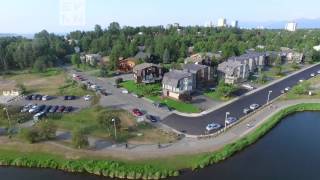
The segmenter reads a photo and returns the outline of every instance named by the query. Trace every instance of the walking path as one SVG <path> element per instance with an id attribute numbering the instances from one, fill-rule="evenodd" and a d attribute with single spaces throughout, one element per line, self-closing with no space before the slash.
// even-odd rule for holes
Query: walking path
<path id="1" fill-rule="evenodd" d="M 114 144 L 110 142 L 96 138 L 90 137 L 89 140 L 91 146 L 95 147 L 94 150 L 82 150 L 90 152 L 93 155 L 99 155 L 110 156 L 119 158 L 132 159 L 150 158 L 167 157 L 173 155 L 178 155 L 193 154 L 207 152 L 211 152 L 217 150 L 225 145 L 237 140 L 255 129 L 269 118 L 274 114 L 282 109 L 286 108 L 286 107 L 302 103 L 319 103 L 320 101 L 319 99 L 299 99 L 301 100 L 278 101 L 272 104 L 272 106 L 268 106 L 262 109 L 258 112 L 249 117 L 230 129 L 226 132 L 212 138 L 203 139 L 189 138 L 182 138 L 181 140 L 171 144 L 161 144 L 161 147 L 159 148 L 158 144 L 142 145 L 136 145 L 128 144 L 128 148 L 125 147 L 125 144 Z M 69 138 L 68 132 L 63 132 L 61 131 L 57 133 L 58 137 L 65 140 Z M 55 144 L 60 145 L 60 144 L 54 141 L 50 144 Z M 66 147 L 67 149 L 70 147 Z"/>

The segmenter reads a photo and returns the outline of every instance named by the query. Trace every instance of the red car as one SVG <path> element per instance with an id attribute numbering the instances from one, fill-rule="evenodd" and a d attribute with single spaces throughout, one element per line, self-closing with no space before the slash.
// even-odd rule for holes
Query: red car
<path id="1" fill-rule="evenodd" d="M 142 116 L 143 114 L 140 110 L 135 108 L 135 109 L 132 110 L 132 113 L 136 116 Z"/>

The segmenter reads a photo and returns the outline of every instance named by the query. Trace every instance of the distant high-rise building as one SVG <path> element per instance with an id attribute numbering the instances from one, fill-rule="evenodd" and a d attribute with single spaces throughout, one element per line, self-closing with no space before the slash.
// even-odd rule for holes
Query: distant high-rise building
<path id="1" fill-rule="evenodd" d="M 227 20 L 225 18 L 221 18 L 219 19 L 218 20 L 217 27 L 226 27 L 227 25 Z"/>
<path id="2" fill-rule="evenodd" d="M 213 25 L 212 21 L 208 21 L 210 22 L 206 22 L 204 26 L 207 27 L 213 27 Z"/>
<path id="3" fill-rule="evenodd" d="M 173 27 L 178 28 L 180 27 L 180 24 L 179 23 L 175 23 L 174 22 Z"/>
<path id="4" fill-rule="evenodd" d="M 238 28 L 238 22 L 239 21 L 235 20 L 231 22 L 231 27 L 236 28 Z"/>
<path id="5" fill-rule="evenodd" d="M 286 24 L 285 29 L 285 30 L 294 32 L 295 30 L 296 32 L 297 27 L 297 23 L 295 22 L 290 22 Z"/>

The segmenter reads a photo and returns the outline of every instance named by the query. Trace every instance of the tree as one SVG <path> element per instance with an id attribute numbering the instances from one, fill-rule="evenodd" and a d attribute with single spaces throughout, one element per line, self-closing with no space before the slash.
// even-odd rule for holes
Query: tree
<path id="1" fill-rule="evenodd" d="M 305 81 L 293 87 L 291 92 L 298 95 L 302 95 L 308 93 L 308 92 L 310 89 L 310 82 Z"/>
<path id="2" fill-rule="evenodd" d="M 71 62 L 72 64 L 77 66 L 79 68 L 80 63 L 81 65 L 81 60 L 79 54 L 73 54 L 71 58 Z"/>
<path id="3" fill-rule="evenodd" d="M 99 76 L 102 77 L 107 77 L 108 75 L 108 70 L 106 66 L 107 65 L 102 65 L 100 68 L 99 72 Z"/>
<path id="4" fill-rule="evenodd" d="M 266 83 L 267 79 L 267 77 L 265 73 L 261 72 L 260 72 L 257 80 L 258 82 L 258 83 L 262 84 Z"/>
<path id="5" fill-rule="evenodd" d="M 116 125 L 115 127 L 118 129 L 120 129 L 121 125 L 121 122 L 119 118 L 118 119 L 118 114 L 115 112 L 110 111 L 106 110 L 105 110 L 101 112 L 100 112 L 97 119 L 99 125 L 107 130 L 110 134 L 112 133 L 114 129 L 114 125 Z"/>
<path id="6" fill-rule="evenodd" d="M 72 143 L 74 147 L 79 149 L 88 147 L 89 145 L 88 137 L 87 136 L 84 130 L 82 129 L 76 129 L 72 131 Z"/>
<path id="7" fill-rule="evenodd" d="M 23 139 L 28 142 L 30 143 L 34 143 L 38 141 L 38 134 L 37 130 L 33 129 L 34 128 L 28 129 L 29 128 L 24 128 L 22 129 L 21 129 L 18 136 L 22 139 Z"/>
<path id="8" fill-rule="evenodd" d="M 232 93 L 234 93 L 237 89 L 234 85 L 230 84 L 226 84 L 224 81 L 220 81 L 216 89 L 217 93 L 218 93 L 225 97 L 228 97 L 232 95 Z"/>
<path id="9" fill-rule="evenodd" d="M 37 127 L 39 139 L 43 140 L 47 140 L 54 139 L 56 136 L 56 129 L 57 129 L 55 125 L 50 121 L 41 121 L 38 123 L 37 124 L 36 129 Z"/>
<path id="10" fill-rule="evenodd" d="M 170 63 L 170 54 L 168 49 L 166 48 L 163 55 L 163 63 L 166 64 Z"/>
<path id="11" fill-rule="evenodd" d="M 272 69 L 274 73 L 274 74 L 279 76 L 282 75 L 282 66 L 280 65 L 276 65 L 278 66 L 274 66 Z"/>

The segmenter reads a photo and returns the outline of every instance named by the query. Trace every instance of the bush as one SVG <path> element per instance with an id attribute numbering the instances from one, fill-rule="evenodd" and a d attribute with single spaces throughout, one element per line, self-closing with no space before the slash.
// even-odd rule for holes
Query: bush
<path id="1" fill-rule="evenodd" d="M 189 94 L 191 93 L 185 92 L 179 95 L 179 99 L 184 102 L 191 102 L 192 100 L 192 96 Z"/>
<path id="2" fill-rule="evenodd" d="M 30 143 L 34 143 L 38 141 L 38 134 L 37 130 L 33 129 L 29 129 L 25 128 L 26 129 L 21 129 L 18 136 L 22 139 Z"/>
<path id="3" fill-rule="evenodd" d="M 56 136 L 56 129 L 57 129 L 55 125 L 50 121 L 40 121 L 37 125 L 36 127 L 38 132 L 38 136 L 40 140 L 47 140 L 54 139 Z"/>
<path id="4" fill-rule="evenodd" d="M 89 145 L 88 137 L 87 136 L 84 130 L 82 129 L 75 129 L 72 133 L 72 143 L 74 147 L 79 149 L 88 147 Z"/>
<path id="5" fill-rule="evenodd" d="M 118 85 L 123 82 L 123 79 L 121 78 L 116 78 L 115 80 L 115 84 Z"/>

